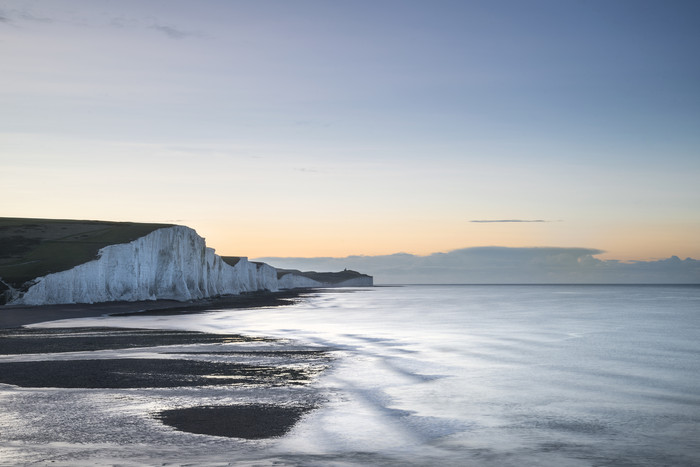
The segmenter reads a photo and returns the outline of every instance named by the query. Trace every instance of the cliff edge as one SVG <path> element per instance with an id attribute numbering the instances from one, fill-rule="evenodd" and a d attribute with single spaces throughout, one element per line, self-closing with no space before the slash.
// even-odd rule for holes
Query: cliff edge
<path id="1" fill-rule="evenodd" d="M 24 220 L 33 222 L 22 224 L 19 219 L 10 219 L 0 225 L 3 230 L 1 239 L 3 247 L 0 251 L 0 293 L 8 304 L 36 305 L 170 299 L 183 301 L 258 290 L 277 291 L 277 274 L 275 269 L 263 263 L 253 263 L 242 257 L 235 265 L 230 265 L 204 244 L 205 240 L 189 227 L 157 224 L 107 223 L 100 222 Z M 124 243 L 102 245 L 113 240 L 129 240 Z M 57 230 L 69 234 L 62 237 L 56 235 Z M 32 276 L 37 271 L 48 272 L 39 276 Z M 29 235 L 18 235 L 23 231 Z"/>

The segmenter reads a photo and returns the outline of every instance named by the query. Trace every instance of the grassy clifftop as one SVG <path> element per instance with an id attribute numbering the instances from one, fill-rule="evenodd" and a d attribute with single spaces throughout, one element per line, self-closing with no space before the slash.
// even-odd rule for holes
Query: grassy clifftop
<path id="1" fill-rule="evenodd" d="M 172 226 L 171 224 L 154 224 L 123 222 L 13 218 L 0 218 L 0 278 L 6 283 L 18 289 L 24 282 L 47 274 L 67 270 L 96 258 L 99 249 L 112 244 L 127 243 L 146 235 L 157 229 Z"/>

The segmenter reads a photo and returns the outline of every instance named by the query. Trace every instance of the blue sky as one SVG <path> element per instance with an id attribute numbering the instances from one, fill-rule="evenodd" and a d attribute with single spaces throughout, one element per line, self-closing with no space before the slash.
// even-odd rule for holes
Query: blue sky
<path id="1" fill-rule="evenodd" d="M 700 256 L 700 27 L 699 2 L 603 1 L 13 1 L 0 1 L 0 161 L 5 179 L 0 189 L 3 216 L 179 222 L 196 228 L 220 253 L 256 256 L 341 256 L 352 254 L 428 253 L 487 245 L 584 247 L 605 250 L 601 257 L 629 260 Z M 540 223 L 475 223 L 471 220 L 545 220 Z"/>

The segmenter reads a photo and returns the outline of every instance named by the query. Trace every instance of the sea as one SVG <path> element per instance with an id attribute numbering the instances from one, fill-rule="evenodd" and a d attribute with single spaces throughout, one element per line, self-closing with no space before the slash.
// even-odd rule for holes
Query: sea
<path id="1" fill-rule="evenodd" d="M 320 290 L 289 306 L 229 310 L 173 316 L 105 317 L 58 321 L 40 326 L 105 326 L 180 329 L 274 337 L 311 347 L 331 349 L 333 360 L 312 385 L 316 409 L 307 414 L 285 437 L 251 441 L 183 433 L 174 436 L 171 429 L 141 429 L 138 411 L 122 426 L 109 427 L 115 436 L 89 441 L 67 421 L 63 431 L 77 434 L 33 444 L 31 437 L 2 444 L 0 451 L 21 463 L 56 461 L 68 465 L 96 464 L 129 465 L 461 466 L 700 466 L 700 286 L 644 285 L 413 285 Z M 115 396 L 98 398 L 81 389 L 83 396 L 70 399 L 75 413 L 82 411 L 114 411 Z M 124 391 L 120 404 L 157 406 L 158 392 L 146 403 L 143 393 Z M 291 388 L 275 396 L 293 400 L 298 391 Z"/>

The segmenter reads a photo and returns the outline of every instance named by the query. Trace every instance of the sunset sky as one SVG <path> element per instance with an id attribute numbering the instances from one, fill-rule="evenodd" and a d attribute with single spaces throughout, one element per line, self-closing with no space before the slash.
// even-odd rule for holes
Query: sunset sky
<path id="1" fill-rule="evenodd" d="M 477 246 L 600 248 L 603 259 L 648 260 L 674 256 L 700 258 L 700 1 L 591 0 L 372 1 L 214 1 L 0 0 L 0 216 L 92 219 L 185 224 L 196 229 L 219 254 L 255 257 L 377 255 L 405 252 L 420 255 Z"/>

